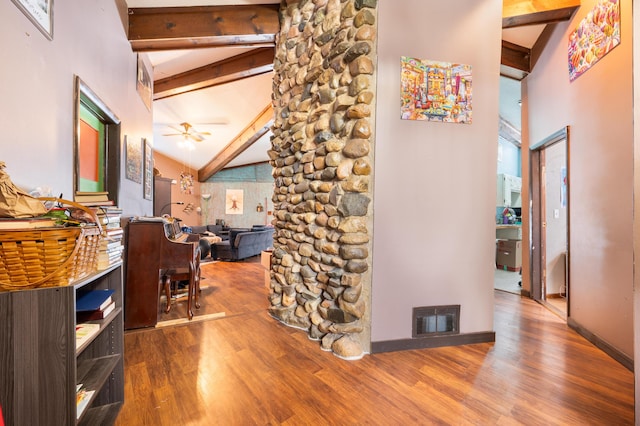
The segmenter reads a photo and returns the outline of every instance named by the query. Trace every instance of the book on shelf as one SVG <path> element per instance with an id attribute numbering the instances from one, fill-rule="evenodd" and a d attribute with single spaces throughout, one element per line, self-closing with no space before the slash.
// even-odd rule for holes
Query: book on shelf
<path id="1" fill-rule="evenodd" d="M 115 301 L 112 301 L 107 307 L 101 310 L 80 312 L 77 312 L 76 319 L 77 323 L 82 323 L 87 321 L 98 320 L 106 318 L 110 313 L 114 311 L 116 306 Z"/>
<path id="2" fill-rule="evenodd" d="M 122 239 L 111 239 L 105 238 L 100 241 L 99 249 L 99 253 L 101 251 L 105 251 L 107 252 L 115 250 L 121 250 L 121 246 L 123 249 Z"/>
<path id="3" fill-rule="evenodd" d="M 111 303 L 113 294 L 115 290 L 111 289 L 96 289 L 80 294 L 76 302 L 76 310 L 77 312 L 101 310 L 107 307 Z"/>
<path id="4" fill-rule="evenodd" d="M 86 207 L 110 206 L 114 206 L 114 201 L 112 200 L 98 201 L 88 201 L 76 200 L 76 203 L 80 204 Z"/>
<path id="5" fill-rule="evenodd" d="M 114 237 L 112 236 L 122 235 L 124 232 L 123 228 L 119 227 L 120 228 L 113 228 L 103 229 L 103 233 L 108 237 Z"/>
<path id="6" fill-rule="evenodd" d="M 100 328 L 100 324 L 90 323 L 77 323 L 75 332 L 76 336 L 76 349 L 81 346 L 99 332 Z"/>
<path id="7" fill-rule="evenodd" d="M 80 203 L 87 202 L 100 202 L 109 201 L 108 193 L 102 192 L 84 192 L 80 193 L 76 192 L 75 197 L 75 201 Z"/>
<path id="8" fill-rule="evenodd" d="M 123 246 L 123 234 L 118 234 L 120 235 L 106 236 L 100 240 L 100 243 L 99 250 L 107 250 L 107 249 L 119 246 Z"/>
<path id="9" fill-rule="evenodd" d="M 77 191 L 75 192 L 76 196 L 80 195 L 81 196 L 102 195 L 107 195 L 108 197 L 109 192 L 107 191 Z"/>
<path id="10" fill-rule="evenodd" d="M 90 208 L 95 211 L 97 215 L 108 215 L 121 214 L 123 210 L 119 207 L 114 204 L 110 205 L 100 206 L 91 206 Z"/>
<path id="11" fill-rule="evenodd" d="M 114 221 L 103 224 L 103 228 L 106 229 L 114 229 L 121 228 L 121 225 L 119 219 L 118 221 Z"/>
<path id="12" fill-rule="evenodd" d="M 100 250 L 97 255 L 99 261 L 102 260 L 110 260 L 116 258 L 120 258 L 121 255 L 124 250 L 124 246 L 120 244 L 121 245 L 105 250 Z"/>
<path id="13" fill-rule="evenodd" d="M 103 227 L 107 227 L 112 224 L 112 227 L 116 227 L 120 226 L 121 217 L 118 213 L 117 215 L 98 215 L 100 222 L 103 226 Z"/>
<path id="14" fill-rule="evenodd" d="M 98 262 L 103 262 L 107 261 L 111 262 L 116 261 L 121 259 L 121 257 L 123 250 L 114 249 L 108 252 L 107 251 L 101 252 L 98 253 Z"/>
<path id="15" fill-rule="evenodd" d="M 88 390 L 80 388 L 76 394 L 76 416 L 78 421 L 87 407 L 91 398 L 95 392 L 94 390 Z"/>
<path id="16" fill-rule="evenodd" d="M 99 251 L 97 258 L 97 268 L 100 270 L 106 269 L 108 267 L 122 260 L 122 254 L 124 250 L 124 246 L 120 245 L 120 246 L 109 251 Z"/>
<path id="17" fill-rule="evenodd" d="M 33 218 L 0 218 L 0 230 L 8 230 L 31 229 L 47 227 L 52 227 L 56 226 L 56 218 L 50 217 L 37 217 Z"/>

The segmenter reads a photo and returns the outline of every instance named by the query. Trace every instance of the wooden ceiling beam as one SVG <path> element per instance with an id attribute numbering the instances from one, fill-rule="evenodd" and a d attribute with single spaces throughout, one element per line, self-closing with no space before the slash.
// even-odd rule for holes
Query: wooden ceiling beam
<path id="1" fill-rule="evenodd" d="M 531 72 L 530 62 L 531 56 L 531 52 L 528 48 L 512 43 L 502 40 L 501 65 L 505 65 L 527 73 Z"/>
<path id="2" fill-rule="evenodd" d="M 273 71 L 274 57 L 275 52 L 273 48 L 260 48 L 201 67 L 165 78 L 154 81 L 154 100 L 161 99 L 193 91 L 224 84 Z"/>
<path id="3" fill-rule="evenodd" d="M 213 159 L 198 171 L 198 182 L 205 182 L 216 173 L 221 170 L 230 162 L 269 131 L 273 123 L 274 117 L 274 111 L 272 105 L 268 104 L 259 115 L 255 117 L 249 125 L 239 134 Z"/>
<path id="4" fill-rule="evenodd" d="M 275 35 L 279 30 L 279 5 L 260 5 L 210 6 L 153 8 L 129 8 L 128 38 L 134 51 L 151 51 L 185 49 L 234 45 L 239 46 L 275 46 Z"/>
<path id="5" fill-rule="evenodd" d="M 570 20 L 574 13 L 580 6 L 580 0 L 503 0 L 503 14 L 502 29 L 530 25 L 547 24 Z"/>
<path id="6" fill-rule="evenodd" d="M 521 132 L 512 124 L 500 115 L 499 118 L 499 136 L 500 136 L 517 147 L 521 147 Z"/>

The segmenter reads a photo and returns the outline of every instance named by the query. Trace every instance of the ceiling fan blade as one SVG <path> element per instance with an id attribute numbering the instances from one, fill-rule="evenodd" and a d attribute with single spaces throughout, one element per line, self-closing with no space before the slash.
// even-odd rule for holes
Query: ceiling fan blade
<path id="1" fill-rule="evenodd" d="M 181 136 L 184 134 L 182 133 L 173 133 L 169 134 L 164 134 L 161 136 Z"/>
<path id="2" fill-rule="evenodd" d="M 192 133 L 188 135 L 188 136 L 195 141 L 200 142 L 204 140 L 204 138 L 198 134 L 194 133 Z"/>

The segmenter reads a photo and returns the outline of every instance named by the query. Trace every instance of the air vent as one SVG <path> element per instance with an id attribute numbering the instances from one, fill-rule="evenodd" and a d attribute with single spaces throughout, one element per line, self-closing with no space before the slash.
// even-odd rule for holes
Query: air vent
<path id="1" fill-rule="evenodd" d="M 439 306 L 421 307 L 413 308 L 413 327 L 412 334 L 413 338 L 420 337 L 454 334 L 459 334 L 460 305 L 448 305 L 446 306 Z"/>

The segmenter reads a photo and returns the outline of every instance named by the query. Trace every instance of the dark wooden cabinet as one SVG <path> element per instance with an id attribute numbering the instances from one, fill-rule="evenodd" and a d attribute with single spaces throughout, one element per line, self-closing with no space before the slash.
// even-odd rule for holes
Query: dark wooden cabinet
<path id="1" fill-rule="evenodd" d="M 69 286 L 44 288 L 0 293 L 0 402 L 7 425 L 53 426 L 70 425 L 108 425 L 114 423 L 124 401 L 124 385 L 122 287 L 122 265 L 118 264 L 90 276 Z M 81 291 L 106 288 L 115 290 L 113 297 L 117 307 L 106 319 L 91 321 L 100 324 L 100 331 L 77 349 L 75 337 L 76 315 L 75 308 L 76 294 Z M 77 420 L 76 405 L 76 387 L 80 383 L 86 389 L 95 391 L 81 417 Z"/>
<path id="2" fill-rule="evenodd" d="M 171 214 L 171 191 L 172 179 L 158 176 L 154 176 L 154 208 L 153 212 L 154 216 L 162 216 L 162 214 Z"/>

